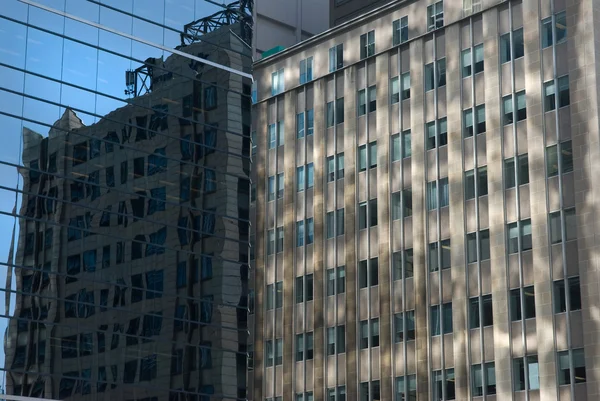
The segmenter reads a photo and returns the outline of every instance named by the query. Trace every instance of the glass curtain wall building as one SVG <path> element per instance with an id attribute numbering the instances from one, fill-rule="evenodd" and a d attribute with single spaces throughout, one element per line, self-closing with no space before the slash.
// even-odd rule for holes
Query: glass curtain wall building
<path id="1" fill-rule="evenodd" d="M 6 276 L 1 322 L 4 333 L 3 387 L 9 395 L 71 400 L 245 400 L 246 384 L 251 123 L 252 3 L 243 1 L 224 7 L 200 0 L 162 1 L 6 0 L 0 12 L 0 123 L 2 127 L 0 232 L 3 247 L 0 264 Z"/>

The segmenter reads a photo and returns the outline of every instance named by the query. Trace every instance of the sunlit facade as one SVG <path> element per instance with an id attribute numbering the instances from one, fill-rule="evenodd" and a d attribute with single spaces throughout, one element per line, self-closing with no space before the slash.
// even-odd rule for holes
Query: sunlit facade
<path id="1" fill-rule="evenodd" d="M 228 25 L 205 30 L 185 25 L 220 10 L 200 1 L 152 1 L 137 7 L 131 2 L 46 1 L 30 5 L 11 0 L 0 11 L 0 120 L 6 145 L 0 152 L 0 162 L 10 184 L 3 185 L 2 197 L 11 201 L 2 207 L 3 238 L 9 253 L 1 264 L 6 275 L 4 321 L 4 385 L 7 394 L 65 400 L 244 400 L 246 393 L 250 170 L 251 82 L 251 12 Z"/>
<path id="2" fill-rule="evenodd" d="M 257 97 L 252 130 L 256 140 L 251 213 L 255 216 L 256 238 L 254 279 L 252 395 L 254 401 L 499 400 L 597 400 L 600 386 L 598 234 L 598 164 L 600 133 L 598 122 L 598 2 L 590 0 L 563 1 L 423 0 L 392 2 L 256 63 Z"/>

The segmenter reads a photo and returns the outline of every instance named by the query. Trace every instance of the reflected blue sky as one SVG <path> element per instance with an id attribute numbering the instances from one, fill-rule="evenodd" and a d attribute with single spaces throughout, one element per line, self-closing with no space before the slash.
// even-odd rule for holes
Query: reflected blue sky
<path id="1" fill-rule="evenodd" d="M 99 95 L 23 72 L 24 70 L 125 100 L 125 70 L 138 68 L 140 64 L 109 52 L 114 52 L 142 60 L 152 57 L 168 56 L 162 50 L 130 40 L 118 35 L 26 5 L 16 0 L 2 0 L 0 24 L 0 112 L 32 120 L 23 122 L 18 118 L 0 114 L 1 139 L 0 160 L 14 164 L 20 164 L 22 127 L 27 127 L 46 136 L 50 127 L 65 111 L 57 103 L 88 111 L 92 114 L 76 112 L 87 126 L 99 120 L 93 114 L 104 115 L 126 104 L 121 100 Z M 204 0 L 36 0 L 36 2 L 170 48 L 180 45 L 179 33 L 127 15 L 131 14 L 182 31 L 184 25 L 218 11 L 220 7 Z M 7 261 L 15 218 L 1 214 L 0 219 L 0 262 Z M 0 187 L 14 188 L 22 184 L 15 167 L 0 164 Z M 17 200 L 17 212 L 20 206 L 14 192 L 0 188 L 0 211 L 11 213 Z M 17 20 L 100 47 L 95 48 L 33 28 L 28 28 Z M 6 267 L 0 265 L 0 286 L 4 287 Z M 0 332 L 4 335 L 6 319 L 0 319 Z M 0 311 L 4 312 L 5 303 L 3 293 L 0 297 Z M 0 361 L 4 362 L 4 349 L 0 346 Z M 20 92 L 40 99 L 24 98 Z M 218 0 L 213 3 L 228 3 Z"/>

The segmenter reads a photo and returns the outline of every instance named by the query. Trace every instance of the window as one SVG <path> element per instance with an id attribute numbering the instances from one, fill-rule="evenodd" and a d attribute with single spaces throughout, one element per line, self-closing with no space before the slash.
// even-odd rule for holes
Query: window
<path id="1" fill-rule="evenodd" d="M 273 149 L 284 144 L 284 125 L 283 121 L 278 121 L 277 123 L 269 124 L 268 127 L 269 149 Z"/>
<path id="2" fill-rule="evenodd" d="M 432 372 L 432 401 L 443 401 L 443 390 L 445 387 L 446 395 L 445 400 L 455 400 L 455 380 L 454 369 L 446 369 L 445 371 L 439 370 Z M 444 372 L 445 374 L 445 380 L 444 377 Z"/>
<path id="3" fill-rule="evenodd" d="M 428 26 L 427 31 L 431 31 L 435 29 L 440 28 L 444 26 L 444 19 L 443 0 L 436 3 L 428 6 L 427 10 Z"/>
<path id="4" fill-rule="evenodd" d="M 487 167 L 483 166 L 485 167 L 480 167 L 475 170 L 472 170 L 465 172 L 465 200 L 474 199 L 476 194 L 477 189 L 477 196 L 485 196 L 488 194 L 487 175 Z M 475 171 L 477 174 L 477 188 L 475 185 Z"/>
<path id="5" fill-rule="evenodd" d="M 553 33 L 552 17 L 547 18 L 542 21 L 541 33 L 542 39 L 542 48 L 546 48 L 551 46 L 554 44 L 558 44 L 564 42 L 566 39 L 567 34 L 566 15 L 565 11 L 555 14 L 554 19 L 554 31 Z"/>
<path id="6" fill-rule="evenodd" d="M 391 197 L 392 217 L 393 220 L 397 220 L 408 217 L 412 216 L 412 192 L 410 188 L 398 192 L 392 193 Z"/>
<path id="7" fill-rule="evenodd" d="M 515 253 L 519 251 L 519 238 L 521 243 L 521 251 L 526 251 L 532 249 L 532 241 L 531 220 L 528 219 L 517 222 L 507 224 L 508 238 L 508 250 L 509 254 Z"/>
<path id="8" fill-rule="evenodd" d="M 473 396 L 484 396 L 484 385 L 486 390 L 485 395 L 492 395 L 496 394 L 496 387 L 495 366 L 494 362 L 490 362 L 486 363 L 473 365 L 471 369 L 471 387 Z"/>
<path id="9" fill-rule="evenodd" d="M 405 16 L 400 19 L 393 21 L 392 31 L 393 29 L 393 46 L 395 46 L 405 42 L 408 40 L 408 16 Z"/>
<path id="10" fill-rule="evenodd" d="M 503 121 L 504 125 L 512 124 L 514 122 L 513 105 L 513 97 L 510 95 L 503 97 Z M 515 94 L 517 109 L 517 115 L 516 122 L 521 121 L 527 118 L 526 106 L 526 102 L 525 91 L 520 92 Z"/>
<path id="11" fill-rule="evenodd" d="M 470 76 L 471 76 L 472 72 L 471 51 L 470 47 L 466 49 L 461 52 L 461 65 L 462 77 L 464 78 Z"/>
<path id="12" fill-rule="evenodd" d="M 571 359 L 574 371 L 573 374 L 574 384 L 586 382 L 585 357 L 584 349 L 580 348 L 581 349 L 573 349 L 569 357 L 569 351 L 562 351 L 557 353 L 558 365 L 558 377 L 559 385 L 570 385 L 571 383 L 570 359 Z"/>
<path id="13" fill-rule="evenodd" d="M 359 262 L 359 288 L 365 288 L 369 286 L 373 286 L 378 285 L 378 258 L 376 257 L 368 260 L 363 260 Z"/>
<path id="14" fill-rule="evenodd" d="M 479 238 L 477 238 L 477 233 L 471 233 L 467 234 L 467 263 L 472 263 L 476 262 L 490 259 L 490 247 L 489 230 L 481 230 L 479 233 Z M 477 250 L 478 241 L 479 239 L 479 255 Z"/>
<path id="15" fill-rule="evenodd" d="M 266 341 L 265 342 L 265 356 L 266 366 L 268 367 L 272 367 L 274 363 L 274 353 L 273 340 L 268 340 Z"/>
<path id="16" fill-rule="evenodd" d="M 373 168 L 377 167 L 377 143 L 378 142 L 374 141 L 368 144 L 369 154 L 369 168 Z"/>
<path id="17" fill-rule="evenodd" d="M 393 162 L 401 160 L 402 156 L 401 149 L 401 141 L 400 134 L 396 134 L 391 136 L 391 161 Z"/>
<path id="18" fill-rule="evenodd" d="M 390 84 L 390 103 L 393 104 L 397 103 L 401 100 L 406 100 L 410 98 L 410 72 L 408 72 L 403 74 L 399 77 L 395 77 L 391 79 Z"/>
<path id="19" fill-rule="evenodd" d="M 327 328 L 327 355 L 334 355 L 337 353 L 345 353 L 345 324 L 340 326 Z"/>
<path id="20" fill-rule="evenodd" d="M 573 171 L 573 164 L 572 141 L 564 141 L 557 145 L 549 146 L 546 150 L 546 169 L 548 178 L 558 175 L 560 169 L 560 174 L 565 174 Z"/>
<path id="21" fill-rule="evenodd" d="M 437 68 L 434 68 L 434 63 L 427 64 L 425 67 L 425 91 L 429 91 L 446 85 L 446 58 L 441 59 L 437 60 Z"/>
<path id="22" fill-rule="evenodd" d="M 537 355 L 532 355 L 521 358 L 517 358 L 513 359 L 513 382 L 515 391 L 532 390 L 539 390 L 539 368 Z M 527 382 L 528 386 L 526 386 L 525 364 L 527 364 L 527 369 L 528 373 L 527 378 Z"/>
<path id="23" fill-rule="evenodd" d="M 344 153 L 342 152 L 343 153 L 338 153 L 336 158 L 337 160 L 337 179 L 343 179 L 345 170 L 344 169 Z"/>
<path id="24" fill-rule="evenodd" d="M 335 181 L 335 156 L 331 156 L 327 157 L 327 182 L 331 182 Z"/>
<path id="25" fill-rule="evenodd" d="M 337 401 L 346 401 L 346 390 L 345 386 L 337 386 Z M 332 387 L 327 389 L 327 397 L 326 401 L 336 401 L 336 388 Z"/>
<path id="26" fill-rule="evenodd" d="M 283 227 L 277 227 L 276 232 L 277 239 L 276 246 L 276 252 L 278 253 L 283 252 L 284 236 L 284 232 Z"/>
<path id="27" fill-rule="evenodd" d="M 452 302 L 440 305 L 431 306 L 431 311 L 430 315 L 431 319 L 431 324 L 430 328 L 432 336 L 437 336 L 441 334 L 449 334 L 453 332 L 452 325 Z M 443 331 L 442 329 L 441 325 L 443 325 Z"/>
<path id="28" fill-rule="evenodd" d="M 528 154 L 518 155 L 517 159 L 518 167 L 516 172 L 515 169 L 515 159 L 513 158 L 506 159 L 504 162 L 504 175 L 505 189 L 509 189 L 515 187 L 516 178 L 514 174 L 518 174 L 518 179 L 519 185 L 524 185 L 529 183 Z"/>
<path id="29" fill-rule="evenodd" d="M 429 266 L 429 271 L 434 272 L 439 270 L 439 264 L 441 261 L 442 269 L 447 269 L 451 267 L 451 255 L 450 240 L 446 239 L 439 242 L 429 243 L 429 258 L 428 262 Z"/>
<path id="30" fill-rule="evenodd" d="M 267 255 L 271 255 L 275 253 L 275 230 L 271 229 L 272 230 L 268 230 L 268 234 L 267 251 Z"/>
<path id="31" fill-rule="evenodd" d="M 474 70 L 475 75 L 484 71 L 484 53 L 483 44 L 479 44 L 481 45 L 474 46 L 475 63 Z"/>
<path id="32" fill-rule="evenodd" d="M 402 313 L 396 313 L 394 316 L 394 334 L 395 332 L 394 340 L 397 344 L 399 342 L 406 341 L 415 340 L 415 331 L 414 310 L 413 310 Z"/>
<path id="33" fill-rule="evenodd" d="M 414 272 L 413 267 L 413 252 L 412 248 L 410 249 L 406 249 L 403 251 L 393 252 L 392 257 L 393 279 L 398 280 L 413 277 Z M 402 260 L 402 255 L 404 257 Z"/>
<path id="34" fill-rule="evenodd" d="M 304 359 L 304 334 L 297 334 L 296 337 L 296 362 L 303 361 Z"/>
<path id="35" fill-rule="evenodd" d="M 562 217 L 560 211 L 553 212 L 549 214 L 550 235 L 551 243 L 554 244 L 562 242 L 562 226 L 565 225 L 565 240 L 568 241 L 573 240 L 577 238 L 577 233 L 576 212 L 575 208 L 563 209 Z"/>
<path id="36" fill-rule="evenodd" d="M 371 143 L 359 146 L 358 151 L 358 155 L 359 163 L 358 161 L 359 168 L 359 172 L 366 171 L 367 165 L 371 168 L 377 167 L 377 141 L 371 142 Z M 368 151 L 368 161 L 367 158 L 367 149 Z"/>
<path id="37" fill-rule="evenodd" d="M 412 152 L 411 151 L 411 132 L 410 130 L 406 130 L 401 133 L 401 147 L 402 145 L 401 152 L 402 158 L 406 158 L 411 157 Z"/>
<path id="38" fill-rule="evenodd" d="M 515 60 L 524 56 L 524 48 L 523 27 L 512 32 L 512 47 L 511 44 L 511 34 L 507 33 L 500 36 L 500 62 L 505 63 L 510 61 L 514 58 Z"/>
<path id="39" fill-rule="evenodd" d="M 283 305 L 283 281 L 279 281 L 273 286 L 272 284 L 267 287 L 271 286 L 275 291 L 275 308 L 281 308 Z"/>
<path id="40" fill-rule="evenodd" d="M 375 319 L 365 320 L 360 322 L 360 349 L 365 349 L 369 347 L 375 347 L 379 346 L 379 318 L 373 318 Z M 369 331 L 369 326 L 370 328 L 370 334 Z"/>
<path id="41" fill-rule="evenodd" d="M 308 58 L 300 61 L 299 70 L 300 68 L 299 80 L 300 84 L 304 84 L 310 81 L 312 81 L 313 77 L 312 71 L 313 67 L 313 57 L 308 57 Z"/>
<path id="42" fill-rule="evenodd" d="M 463 137 L 465 138 L 472 137 L 476 128 L 476 134 L 486 133 L 486 128 L 485 105 L 480 105 L 475 108 L 475 121 L 473 121 L 473 109 L 469 108 L 469 109 L 463 111 Z"/>
<path id="43" fill-rule="evenodd" d="M 395 386 L 396 390 L 395 401 L 417 400 L 416 375 L 409 375 L 405 376 L 396 377 L 396 384 Z"/>
<path id="44" fill-rule="evenodd" d="M 296 168 L 296 177 L 297 191 L 300 192 L 304 191 L 305 187 L 305 168 L 304 166 L 300 166 Z"/>
<path id="45" fill-rule="evenodd" d="M 297 139 L 301 139 L 305 136 L 313 135 L 314 129 L 314 115 L 313 108 L 304 112 L 298 113 L 296 117 L 296 133 Z M 306 121 L 304 120 L 306 115 Z M 306 129 L 304 128 L 306 124 Z"/>
<path id="46" fill-rule="evenodd" d="M 335 211 L 327 212 L 326 217 L 326 223 L 327 237 L 328 239 L 332 238 L 336 236 L 344 235 L 344 209 L 342 208 Z"/>
<path id="47" fill-rule="evenodd" d="M 268 192 L 267 201 L 271 201 L 275 200 L 276 189 L 276 185 L 275 176 L 271 176 L 269 177 L 268 178 Z"/>
<path id="48" fill-rule="evenodd" d="M 479 328 L 481 324 L 480 317 L 480 301 L 479 297 L 474 297 L 470 299 L 469 322 L 469 328 L 472 329 Z M 482 310 L 481 312 L 483 320 L 483 327 L 492 326 L 493 324 L 492 301 L 491 295 L 485 295 L 481 297 L 481 306 Z"/>
<path id="49" fill-rule="evenodd" d="M 314 167 L 313 163 L 308 163 L 305 168 L 306 174 L 306 188 L 312 188 L 314 185 Z"/>
<path id="50" fill-rule="evenodd" d="M 365 229 L 368 227 L 373 227 L 377 225 L 377 199 L 373 199 L 367 202 L 361 202 L 359 205 L 359 229 Z"/>
<path id="51" fill-rule="evenodd" d="M 576 276 L 567 279 L 568 291 L 568 297 L 569 307 L 567 307 L 567 295 L 565 289 L 565 280 L 560 279 L 554 282 L 554 313 L 562 313 L 569 311 L 581 310 L 582 307 L 581 302 L 580 277 Z"/>
<path id="52" fill-rule="evenodd" d="M 329 72 L 333 72 L 339 69 L 343 68 L 344 64 L 343 57 L 343 43 L 335 46 L 329 49 Z"/>
<path id="53" fill-rule="evenodd" d="M 337 269 L 337 282 L 336 284 L 337 294 L 345 293 L 345 266 L 339 266 Z"/>
<path id="54" fill-rule="evenodd" d="M 373 30 L 360 36 L 360 56 L 361 60 L 374 55 L 375 53 L 375 31 Z"/>
<path id="55" fill-rule="evenodd" d="M 327 295 L 330 296 L 337 294 L 345 293 L 345 266 L 340 266 L 336 268 L 332 268 L 327 270 Z"/>
<path id="56" fill-rule="evenodd" d="M 277 183 L 276 188 L 277 192 L 277 199 L 282 199 L 284 194 L 284 177 L 283 173 L 278 173 L 277 176 Z"/>
<path id="57" fill-rule="evenodd" d="M 428 210 L 434 210 L 438 208 L 447 207 L 449 203 L 448 178 L 443 178 L 438 181 L 427 182 L 427 196 Z M 438 183 L 439 181 L 439 195 L 438 192 Z"/>
<path id="58" fill-rule="evenodd" d="M 336 124 L 340 124 L 344 122 L 344 99 L 343 97 L 327 103 L 327 128 L 332 127 Z"/>
<path id="59" fill-rule="evenodd" d="M 304 246 L 304 237 L 305 239 L 304 230 L 304 221 L 297 221 L 296 224 L 296 242 L 297 242 L 296 246 L 299 247 Z"/>
<path id="60" fill-rule="evenodd" d="M 284 87 L 284 69 L 279 69 L 279 70 L 272 73 L 272 79 L 271 96 L 275 96 L 281 93 L 285 90 Z"/>
<path id="61" fill-rule="evenodd" d="M 462 64 L 461 69 L 463 78 L 470 76 L 474 73 L 475 74 L 483 72 L 484 68 L 484 61 L 483 44 L 479 44 L 473 48 L 474 56 L 473 56 L 475 64 L 474 69 L 472 63 L 472 56 L 471 49 L 466 49 L 462 51 L 461 56 L 461 62 Z"/>
<path id="62" fill-rule="evenodd" d="M 305 126 L 304 116 L 304 112 L 303 112 L 296 114 L 296 125 L 297 139 L 299 139 L 303 138 L 305 134 L 305 130 L 304 126 Z"/>
<path id="63" fill-rule="evenodd" d="M 524 318 L 527 319 L 535 318 L 536 315 L 535 310 L 535 291 L 533 286 L 531 286 L 522 288 L 524 308 Z M 512 289 L 510 292 L 510 309 L 511 321 L 518 321 L 523 319 L 523 314 L 521 304 L 521 289 Z"/>
<path id="64" fill-rule="evenodd" d="M 437 133 L 436 130 L 436 122 L 434 121 L 430 122 L 426 124 L 427 138 L 427 150 L 433 149 L 437 146 L 443 146 L 447 145 L 447 120 L 445 117 L 437 120 Z"/>
<path id="65" fill-rule="evenodd" d="M 361 116 L 376 110 L 376 86 L 373 85 L 366 89 L 358 90 L 358 108 L 357 110 L 358 116 Z"/>
<path id="66" fill-rule="evenodd" d="M 359 401 L 381 400 L 380 387 L 380 380 L 375 380 L 370 382 L 364 382 L 360 384 L 359 395 Z"/>
<path id="67" fill-rule="evenodd" d="M 306 220 L 306 245 L 312 244 L 314 241 L 314 222 L 313 218 L 309 218 L 307 219 Z"/>
<path id="68" fill-rule="evenodd" d="M 556 92 L 554 79 L 550 81 L 545 83 L 544 84 L 544 111 L 546 112 L 551 111 L 556 109 L 557 105 Z M 569 80 L 569 76 L 562 76 L 557 79 L 558 87 L 558 108 L 564 107 L 570 105 Z"/>
<path id="69" fill-rule="evenodd" d="M 296 277 L 296 303 L 300 303 L 304 302 L 304 300 L 308 301 L 312 301 L 314 296 L 313 279 L 313 274 L 308 275 L 299 277 Z"/>

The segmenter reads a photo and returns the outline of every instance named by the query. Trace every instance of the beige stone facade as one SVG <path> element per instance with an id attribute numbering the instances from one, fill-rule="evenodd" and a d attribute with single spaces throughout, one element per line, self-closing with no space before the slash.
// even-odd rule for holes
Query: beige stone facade
<path id="1" fill-rule="evenodd" d="M 596 306 L 600 304 L 598 186 L 592 178 L 598 169 L 598 74 L 599 3 L 593 0 L 477 1 L 396 1 L 254 64 L 258 93 L 253 126 L 256 138 L 254 222 L 256 241 L 254 278 L 254 367 L 250 373 L 253 401 L 306 400 L 596 400 L 600 394 L 600 319 Z M 312 81 L 300 84 L 299 65 L 309 57 L 314 57 Z M 312 135 L 307 131 L 312 117 Z M 278 186 L 283 173 L 283 190 Z"/>

